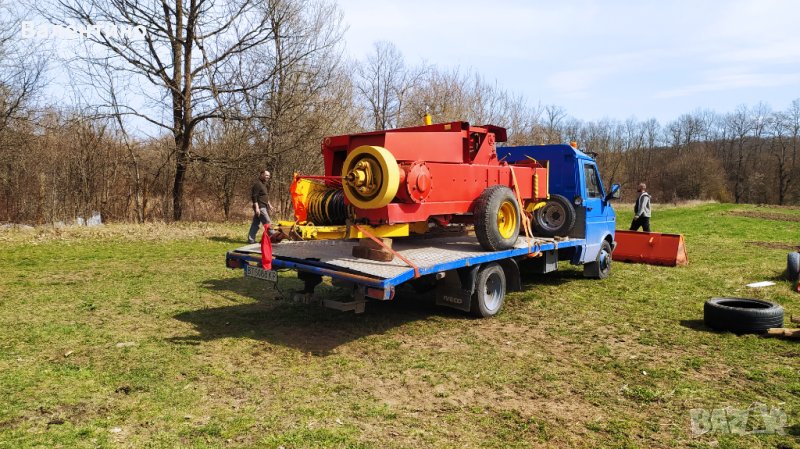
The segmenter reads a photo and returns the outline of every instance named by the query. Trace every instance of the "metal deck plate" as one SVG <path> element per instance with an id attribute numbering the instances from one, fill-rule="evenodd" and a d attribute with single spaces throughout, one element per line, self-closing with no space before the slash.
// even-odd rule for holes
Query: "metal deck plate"
<path id="1" fill-rule="evenodd" d="M 351 240 L 318 240 L 316 241 L 286 241 L 272 245 L 273 256 L 282 259 L 292 259 L 297 261 L 312 260 L 334 267 L 344 268 L 351 271 L 385 279 L 394 278 L 412 269 L 396 256 L 392 261 L 382 262 L 352 257 L 352 249 L 358 242 Z M 474 236 L 459 236 L 424 239 L 394 239 L 393 249 L 423 269 L 450 262 L 490 254 L 482 248 Z M 236 249 L 237 252 L 256 254 L 261 254 L 260 244 L 253 244 Z M 532 242 L 540 245 L 551 244 L 556 240 L 550 238 L 532 238 Z M 514 248 L 527 248 L 527 239 L 519 238 Z"/>

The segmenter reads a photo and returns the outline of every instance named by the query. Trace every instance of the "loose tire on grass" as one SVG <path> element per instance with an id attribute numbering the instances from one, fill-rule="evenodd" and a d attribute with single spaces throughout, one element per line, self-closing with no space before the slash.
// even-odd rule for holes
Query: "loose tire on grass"
<path id="1" fill-rule="evenodd" d="M 604 240 L 596 258 L 595 262 L 584 264 L 584 270 L 583 275 L 590 278 L 603 279 L 607 278 L 611 274 L 612 256 L 612 251 L 611 246 L 608 242 Z"/>
<path id="2" fill-rule="evenodd" d="M 505 274 L 501 266 L 496 263 L 487 263 L 478 272 L 475 283 L 475 291 L 472 297 L 471 313 L 476 316 L 484 318 L 496 315 L 501 309 L 504 303 L 504 298 L 506 290 L 506 281 Z"/>
<path id="3" fill-rule="evenodd" d="M 548 237 L 559 236 L 567 236 L 572 230 L 576 221 L 576 212 L 573 206 L 569 200 L 563 196 L 556 194 L 552 194 L 544 206 L 536 210 L 534 214 L 534 226 L 537 234 Z"/>
<path id="4" fill-rule="evenodd" d="M 518 237 L 520 225 L 520 213 L 519 206 L 513 193 L 510 188 L 500 185 L 494 185 L 484 190 L 478 199 L 473 213 L 476 236 L 482 247 L 489 251 L 494 251 L 512 248 Z"/>
<path id="5" fill-rule="evenodd" d="M 787 270 L 786 274 L 788 279 L 791 281 L 796 282 L 800 274 L 800 253 L 796 252 L 790 252 L 787 256 Z"/>
<path id="6" fill-rule="evenodd" d="M 771 302 L 755 299 L 727 297 L 709 299 L 704 305 L 704 322 L 706 326 L 719 331 L 728 331 L 736 333 L 761 333 L 770 328 L 783 327 L 784 317 L 784 309 L 779 305 Z"/>

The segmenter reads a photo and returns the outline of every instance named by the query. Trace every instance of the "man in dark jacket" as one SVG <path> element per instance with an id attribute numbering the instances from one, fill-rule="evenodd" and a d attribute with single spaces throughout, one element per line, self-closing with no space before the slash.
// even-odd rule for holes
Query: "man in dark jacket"
<path id="1" fill-rule="evenodd" d="M 629 230 L 636 231 L 641 227 L 644 232 L 650 232 L 651 202 L 650 196 L 646 191 L 646 187 L 645 183 L 639 183 L 637 190 L 639 194 L 635 203 L 634 210 L 634 217 Z"/>
<path id="2" fill-rule="evenodd" d="M 262 170 L 259 175 L 259 179 L 254 183 L 251 189 L 251 198 L 254 214 L 248 236 L 248 243 L 255 243 L 259 228 L 263 225 L 271 222 L 269 214 L 273 212 L 273 208 L 268 198 L 268 191 L 266 185 L 269 181 L 271 177 L 270 171 Z M 270 228 L 270 235 L 273 232 Z"/>

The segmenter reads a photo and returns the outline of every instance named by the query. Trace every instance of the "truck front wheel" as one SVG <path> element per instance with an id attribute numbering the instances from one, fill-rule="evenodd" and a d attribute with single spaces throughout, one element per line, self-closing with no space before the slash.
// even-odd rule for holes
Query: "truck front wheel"
<path id="1" fill-rule="evenodd" d="M 478 272 L 475 283 L 475 292 L 473 293 L 471 311 L 473 315 L 484 318 L 496 315 L 501 309 L 504 303 L 504 299 L 506 290 L 506 281 L 505 274 L 501 266 L 496 263 L 489 263 L 482 267 Z"/>
<path id="2" fill-rule="evenodd" d="M 517 240 L 520 227 L 520 215 L 519 206 L 513 193 L 510 188 L 500 185 L 494 185 L 484 190 L 476 203 L 473 215 L 476 235 L 481 245 L 485 250 L 494 251 L 512 248 Z"/>
<path id="3" fill-rule="evenodd" d="M 584 264 L 584 276 L 599 279 L 605 279 L 610 275 L 612 262 L 612 251 L 611 246 L 608 242 L 604 240 L 601 245 L 601 247 L 596 258 L 595 262 Z"/>

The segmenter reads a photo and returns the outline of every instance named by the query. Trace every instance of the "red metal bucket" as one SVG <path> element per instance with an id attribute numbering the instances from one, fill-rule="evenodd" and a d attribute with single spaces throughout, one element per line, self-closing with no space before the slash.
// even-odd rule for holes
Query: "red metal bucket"
<path id="1" fill-rule="evenodd" d="M 683 234 L 668 234 L 652 232 L 644 232 L 617 230 L 615 234 L 615 238 L 617 245 L 613 252 L 613 260 L 619 261 L 668 266 L 687 265 L 688 259 Z"/>

